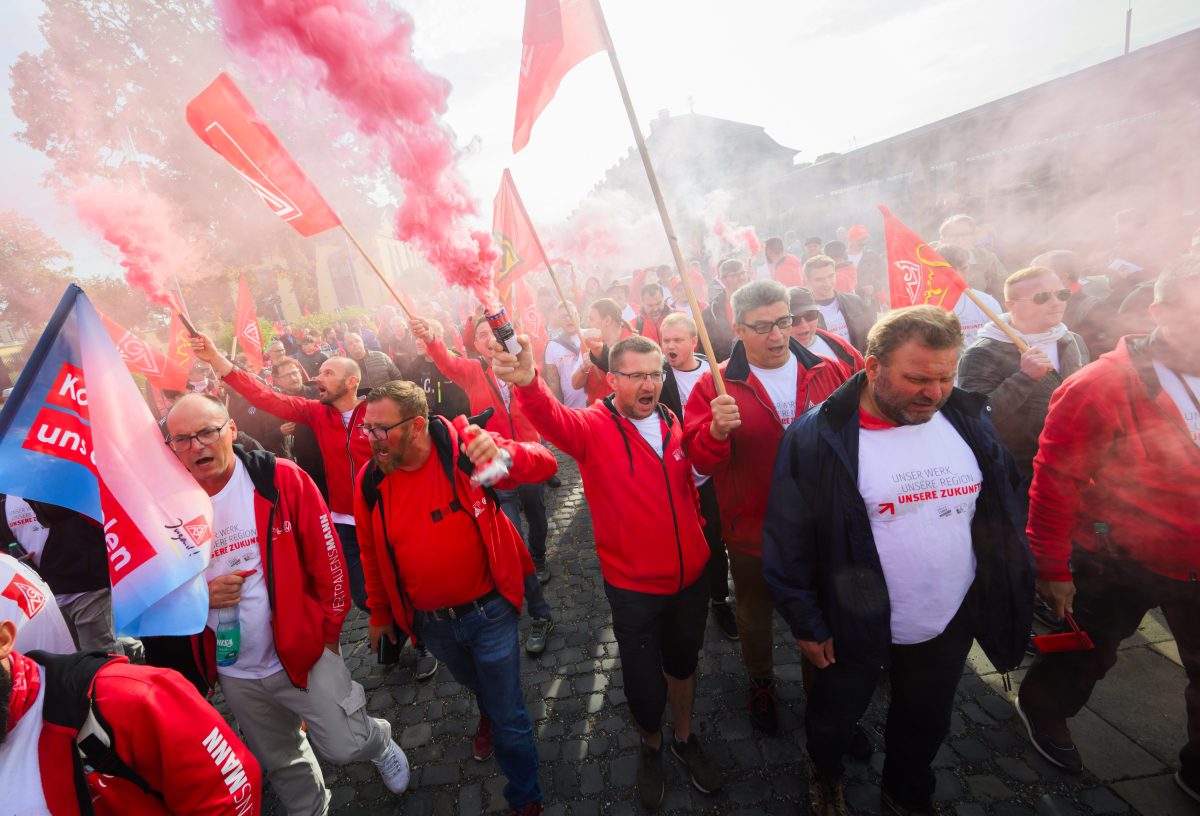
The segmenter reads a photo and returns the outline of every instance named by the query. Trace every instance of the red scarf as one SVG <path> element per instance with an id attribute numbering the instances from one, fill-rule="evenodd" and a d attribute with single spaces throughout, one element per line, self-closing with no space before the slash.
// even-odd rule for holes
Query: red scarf
<path id="1" fill-rule="evenodd" d="M 10 655 L 10 670 L 12 681 L 12 690 L 9 703 L 9 716 L 7 729 L 10 733 L 17 723 L 35 702 L 39 693 L 41 680 L 38 664 L 33 660 L 14 651 Z"/>

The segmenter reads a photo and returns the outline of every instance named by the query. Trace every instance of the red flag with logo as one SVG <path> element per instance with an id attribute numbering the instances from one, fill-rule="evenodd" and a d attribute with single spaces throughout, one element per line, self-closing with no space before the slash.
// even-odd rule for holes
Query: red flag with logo
<path id="1" fill-rule="evenodd" d="M 108 333 L 116 345 L 122 359 L 130 372 L 143 375 L 152 384 L 160 389 L 182 391 L 186 390 L 188 374 L 187 370 L 172 362 L 163 354 L 129 331 L 104 315 L 100 314 L 101 319 Z"/>
<path id="2" fill-rule="evenodd" d="M 593 0 L 527 0 L 512 150 L 518 153 L 528 142 L 534 122 L 553 98 L 565 74 L 587 57 L 606 49 L 606 40 L 600 14 Z"/>
<path id="3" fill-rule="evenodd" d="M 928 244 L 898 219 L 883 204 L 878 207 L 883 215 L 888 264 L 888 274 L 892 309 L 916 305 L 935 305 L 947 310 L 953 310 L 963 292 L 968 288 L 962 277 Z"/>
<path id="4" fill-rule="evenodd" d="M 264 366 L 262 341 L 253 302 L 245 275 L 239 279 L 239 290 L 236 308 L 234 329 L 237 342 L 251 363 L 260 371 Z"/>
<path id="5" fill-rule="evenodd" d="M 188 103 L 186 110 L 187 122 L 203 141 L 225 158 L 276 215 L 306 237 L 339 225 L 340 220 L 267 125 L 260 120 L 256 111 L 227 74 L 221 73 L 212 84 Z"/>
<path id="6" fill-rule="evenodd" d="M 183 310 L 178 300 L 174 296 L 170 296 L 172 304 L 170 308 L 171 318 L 168 328 L 168 334 L 166 356 L 168 362 L 181 368 L 185 373 L 189 372 L 197 360 L 190 345 L 191 333 L 184 324 L 180 316 Z"/>
<path id="7" fill-rule="evenodd" d="M 496 289 L 504 303 L 510 301 L 513 284 L 530 271 L 543 264 L 534 229 L 521 203 L 509 170 L 505 168 L 499 190 L 494 200 L 493 221 L 493 234 L 500 251 L 496 264 L 494 275 Z"/>
<path id="8" fill-rule="evenodd" d="M 506 305 L 509 314 L 514 316 L 520 332 L 529 336 L 535 361 L 540 367 L 549 338 L 546 323 L 537 306 L 533 291 L 526 280 L 518 280 L 512 288 L 512 299 Z"/>

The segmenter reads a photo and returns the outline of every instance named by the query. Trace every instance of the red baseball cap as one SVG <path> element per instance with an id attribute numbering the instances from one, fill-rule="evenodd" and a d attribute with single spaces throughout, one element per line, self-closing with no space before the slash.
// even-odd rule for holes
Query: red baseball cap
<path id="1" fill-rule="evenodd" d="M 848 240 L 859 240 L 869 238 L 869 230 L 863 225 L 857 224 L 848 229 L 847 236 Z"/>

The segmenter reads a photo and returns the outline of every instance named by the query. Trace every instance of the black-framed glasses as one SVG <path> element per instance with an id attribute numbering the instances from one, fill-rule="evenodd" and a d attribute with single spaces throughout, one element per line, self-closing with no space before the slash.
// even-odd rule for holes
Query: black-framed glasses
<path id="1" fill-rule="evenodd" d="M 364 437 L 376 441 L 384 441 L 391 430 L 408 422 L 421 415 L 413 415 L 389 426 L 368 426 L 364 424 L 360 424 L 356 427 Z"/>
<path id="2" fill-rule="evenodd" d="M 818 322 L 820 318 L 820 313 L 818 310 L 814 310 L 792 315 L 793 321 L 793 325 L 797 322 L 801 320 L 809 322 Z"/>
<path id="3" fill-rule="evenodd" d="M 648 379 L 655 383 L 661 383 L 664 378 L 664 371 L 648 372 L 624 372 L 613 370 L 612 373 L 626 378 L 640 386 L 643 383 Z"/>
<path id="4" fill-rule="evenodd" d="M 1064 288 L 1059 290 L 1049 291 L 1045 291 L 1037 293 L 1028 298 L 1014 299 L 1015 300 L 1028 300 L 1037 305 L 1045 305 L 1053 297 L 1063 302 L 1067 302 L 1070 298 L 1072 294 L 1070 289 Z"/>
<path id="5" fill-rule="evenodd" d="M 792 327 L 796 317 L 792 315 L 786 315 L 775 321 L 758 321 L 752 324 L 742 323 L 738 324 L 751 330 L 755 333 L 761 335 L 765 335 L 770 333 L 775 328 L 785 331 Z"/>
<path id="6" fill-rule="evenodd" d="M 228 419 L 218 427 L 205 428 L 193 434 L 171 436 L 165 442 L 173 451 L 181 453 L 190 450 L 193 445 L 193 440 L 198 441 L 201 447 L 208 447 L 217 442 L 223 430 L 229 423 L 231 419 Z"/>

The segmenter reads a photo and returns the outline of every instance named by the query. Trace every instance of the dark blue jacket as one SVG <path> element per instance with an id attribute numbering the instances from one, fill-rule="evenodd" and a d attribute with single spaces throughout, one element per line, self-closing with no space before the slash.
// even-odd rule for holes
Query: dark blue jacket
<path id="1" fill-rule="evenodd" d="M 763 534 L 763 571 L 778 609 L 798 640 L 821 642 L 833 636 L 836 659 L 886 666 L 891 658 L 890 602 L 868 515 L 857 486 L 860 392 L 867 379 L 861 371 L 820 404 L 808 411 L 787 429 L 778 452 Z M 1016 496 L 1019 474 L 990 421 L 986 396 L 955 389 L 941 412 L 975 454 L 983 478 L 971 530 L 977 563 L 976 578 L 967 600 L 974 637 L 998 671 L 1008 671 L 1020 664 L 1030 629 L 1034 594 L 1034 566 Z"/>

